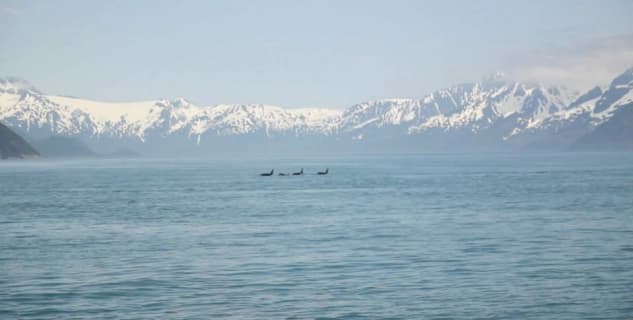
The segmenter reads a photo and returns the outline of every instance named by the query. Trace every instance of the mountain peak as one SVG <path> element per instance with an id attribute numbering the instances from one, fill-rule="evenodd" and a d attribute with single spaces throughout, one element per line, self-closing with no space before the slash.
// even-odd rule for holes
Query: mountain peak
<path id="1" fill-rule="evenodd" d="M 507 77 L 505 73 L 501 71 L 497 71 L 492 73 L 491 73 L 483 77 L 481 81 L 483 83 L 494 83 L 505 82 L 507 81 Z"/>
<path id="2" fill-rule="evenodd" d="M 178 107 L 187 107 L 191 105 L 191 103 L 186 99 L 182 97 L 178 97 L 174 99 L 173 99 L 170 101 L 173 106 Z"/>
<path id="3" fill-rule="evenodd" d="M 24 91 L 29 91 L 37 93 L 42 93 L 38 90 L 31 84 L 25 80 L 17 77 L 7 77 L 5 78 L 0 78 L 0 93 L 4 92 L 13 93 L 20 93 Z"/>
<path id="4" fill-rule="evenodd" d="M 611 87 L 616 87 L 622 85 L 628 85 L 633 83 L 633 67 L 631 67 L 615 78 L 611 83 Z"/>

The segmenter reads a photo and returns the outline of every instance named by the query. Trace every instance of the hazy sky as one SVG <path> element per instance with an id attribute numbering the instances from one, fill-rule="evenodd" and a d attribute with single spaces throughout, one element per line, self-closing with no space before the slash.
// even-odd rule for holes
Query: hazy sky
<path id="1" fill-rule="evenodd" d="M 16 76 L 26 79 L 45 92 L 114 101 L 184 97 L 198 104 L 235 103 L 263 103 L 294 107 L 343 107 L 370 99 L 389 97 L 420 97 L 433 90 L 457 83 L 477 80 L 488 73 L 501 69 L 516 78 L 549 82 L 565 81 L 581 87 L 606 80 L 616 72 L 633 64 L 633 1 L 261 1 L 0 1 L 0 76 Z"/>

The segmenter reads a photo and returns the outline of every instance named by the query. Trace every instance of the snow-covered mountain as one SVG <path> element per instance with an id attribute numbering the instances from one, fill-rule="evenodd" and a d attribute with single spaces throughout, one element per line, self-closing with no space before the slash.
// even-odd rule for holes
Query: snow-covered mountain
<path id="1" fill-rule="evenodd" d="M 78 136 L 86 138 L 114 138 L 146 140 L 151 137 L 156 138 L 163 137 L 176 133 L 182 133 L 198 142 L 201 135 L 210 134 L 221 136 L 257 133 L 292 135 L 333 134 L 335 119 L 340 115 L 340 111 L 328 109 L 286 109 L 274 106 L 262 105 L 230 105 L 196 106 L 182 98 L 171 100 L 161 100 L 121 103 L 100 102 L 83 99 L 42 94 L 23 80 L 13 79 L 0 79 L 0 120 L 35 136 L 49 135 Z"/>
<path id="2" fill-rule="evenodd" d="M 297 109 L 266 105 L 225 105 L 197 106 L 182 98 L 124 103 L 110 103 L 44 94 L 25 81 L 13 78 L 0 79 L 0 121 L 30 137 L 38 139 L 53 135 L 76 137 L 94 145 L 107 141 L 108 145 L 165 146 L 167 142 L 188 145 L 201 149 L 211 149 L 222 140 L 233 141 L 237 136 L 241 142 L 253 139 L 270 147 L 277 141 L 290 142 L 319 140 L 346 147 L 368 145 L 378 148 L 382 145 L 388 149 L 400 143 L 417 149 L 410 151 L 424 151 L 425 146 L 439 146 L 458 149 L 464 145 L 491 148 L 538 146 L 543 140 L 561 146 L 569 145 L 575 140 L 611 118 L 620 107 L 631 102 L 633 98 L 633 67 L 620 75 L 604 91 L 599 86 L 582 95 L 560 86 L 555 87 L 504 80 L 499 74 L 476 83 L 462 84 L 434 92 L 420 99 L 384 99 L 357 104 L 344 110 L 322 109 Z"/>
<path id="3" fill-rule="evenodd" d="M 561 88 L 502 81 L 485 82 L 458 85 L 448 89 L 439 90 L 421 99 L 389 99 L 359 104 L 345 111 L 342 118 L 341 127 L 348 131 L 355 131 L 370 127 L 402 126 L 408 134 L 423 134 L 428 131 L 439 130 L 447 132 L 466 130 L 475 134 L 509 118 L 513 118 L 515 128 L 522 129 L 533 126 L 536 122 L 548 118 L 550 115 L 565 109 L 578 95 Z"/>
<path id="4" fill-rule="evenodd" d="M 573 128 L 583 130 L 587 133 L 614 117 L 615 113 L 624 106 L 633 102 L 633 67 L 626 71 L 614 79 L 609 86 L 604 89 L 597 86 L 585 93 L 579 96 L 570 104 L 565 108 L 553 113 L 546 117 L 534 122 L 521 131 L 517 130 L 515 134 L 521 133 L 529 135 L 539 133 L 556 134 L 562 132 L 568 131 Z"/>

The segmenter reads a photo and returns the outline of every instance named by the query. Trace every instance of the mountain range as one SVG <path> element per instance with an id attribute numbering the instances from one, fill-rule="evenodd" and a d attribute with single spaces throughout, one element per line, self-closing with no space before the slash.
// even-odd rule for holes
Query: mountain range
<path id="1" fill-rule="evenodd" d="M 241 152 L 390 152 L 540 150 L 632 150 L 633 68 L 629 68 L 604 87 L 598 86 L 584 93 L 570 90 L 563 86 L 551 86 L 506 80 L 501 74 L 495 74 L 477 82 L 461 84 L 433 92 L 419 99 L 383 99 L 360 103 L 342 110 L 318 108 L 288 108 L 259 104 L 227 104 L 200 106 L 181 98 L 122 103 L 101 102 L 71 97 L 44 94 L 26 81 L 15 78 L 0 79 L 0 121 L 32 141 L 61 136 L 80 140 L 98 152 L 113 152 L 124 148 L 147 154 L 163 154 Z"/>

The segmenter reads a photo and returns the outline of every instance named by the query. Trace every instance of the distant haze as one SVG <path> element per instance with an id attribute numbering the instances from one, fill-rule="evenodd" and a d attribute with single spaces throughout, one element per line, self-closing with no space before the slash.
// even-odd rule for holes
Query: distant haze
<path id="1" fill-rule="evenodd" d="M 476 81 L 487 73 L 500 70 L 519 80 L 561 83 L 583 90 L 596 83 L 605 84 L 625 68 L 633 65 L 633 1 L 223 1 L 38 1 L 0 1 L 0 75 L 25 78 L 46 93 L 110 101 L 134 101 L 162 98 L 185 97 L 199 104 L 234 103 L 262 103 L 293 107 L 317 107 L 342 108 L 361 101 L 390 97 L 421 97 L 437 89 L 468 80 Z"/>

